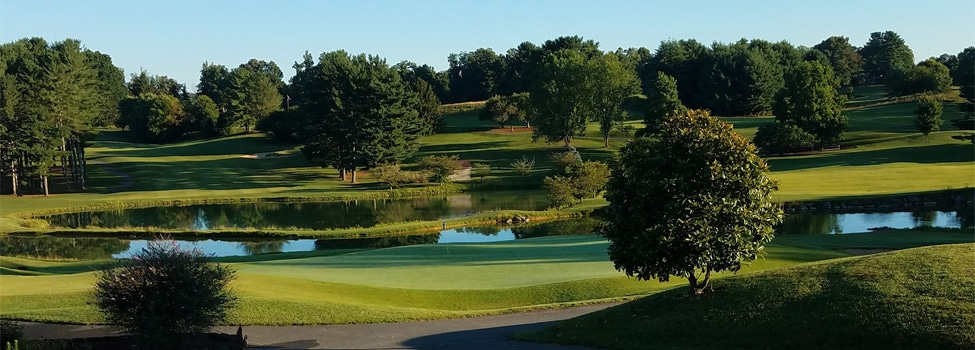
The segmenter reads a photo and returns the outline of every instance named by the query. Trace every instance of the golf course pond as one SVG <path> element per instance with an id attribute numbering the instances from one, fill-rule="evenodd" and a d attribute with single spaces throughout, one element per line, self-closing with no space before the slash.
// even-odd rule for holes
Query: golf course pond
<path id="1" fill-rule="evenodd" d="M 465 227 L 424 234 L 345 239 L 319 239 L 203 240 L 182 239 L 174 241 L 186 249 L 198 249 L 215 256 L 242 256 L 259 254 L 337 249 L 369 249 L 421 244 L 438 244 L 492 242 L 556 235 L 580 235 L 591 234 L 599 223 L 597 219 L 585 217 L 581 218 L 508 226 L 489 226 Z M 803 213 L 789 214 L 777 229 L 777 234 L 832 234 L 859 233 L 886 228 L 940 227 L 972 229 L 975 225 L 975 214 L 972 210 L 961 209 L 954 211 L 930 211 L 871 213 Z M 142 239 L 93 237 L 24 236 L 11 235 L 0 238 L 0 255 L 71 259 L 125 258 L 145 247 L 148 241 Z M 474 212 L 472 204 L 458 205 L 457 199 L 401 201 L 378 202 L 372 207 L 372 202 L 344 203 L 341 210 L 367 212 L 369 218 L 384 217 L 378 209 L 371 211 L 362 208 L 414 208 L 415 212 L 398 215 L 409 217 L 434 219 Z M 286 204 L 260 203 L 223 206 L 229 208 L 242 207 L 282 209 L 278 206 L 296 208 L 325 208 L 336 203 Z M 529 196 L 518 203 L 524 209 L 545 200 Z M 333 215 L 339 218 L 322 219 L 337 223 L 343 215 Z M 195 210 L 204 211 L 203 206 L 196 206 Z M 466 203 L 475 203 L 479 200 L 471 200 Z M 414 203 L 413 207 L 402 203 Z M 298 219 L 302 215 L 292 214 Z"/>
<path id="2" fill-rule="evenodd" d="M 177 206 L 71 213 L 40 217 L 50 223 L 52 227 L 69 228 L 136 228 L 147 227 L 176 230 L 249 229 L 297 229 L 318 230 L 352 228 L 413 221 L 428 221 L 462 217 L 495 210 L 545 210 L 549 204 L 541 191 L 526 192 L 501 192 L 457 194 L 445 197 L 389 200 L 363 200 L 353 201 L 285 203 L 269 202 Z"/>

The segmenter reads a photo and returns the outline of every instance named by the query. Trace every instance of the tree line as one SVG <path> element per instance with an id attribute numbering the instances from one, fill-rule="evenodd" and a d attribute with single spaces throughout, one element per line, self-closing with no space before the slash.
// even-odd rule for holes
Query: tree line
<path id="1" fill-rule="evenodd" d="M 744 40 L 707 46 L 693 40 L 664 40 L 654 52 L 644 47 L 603 52 L 596 41 L 568 35 L 536 44 L 527 41 L 499 55 L 487 47 L 449 55 L 446 71 L 406 61 L 391 65 L 379 56 L 334 51 L 322 53 L 317 60 L 307 51 L 292 67 L 296 74 L 286 83 L 276 62 L 252 59 L 233 68 L 204 61 L 195 92 L 173 79 L 143 71 L 126 77 L 107 55 L 83 48 L 75 39 L 50 44 L 37 37 L 1 45 L 3 78 L 0 165 L 12 186 L 47 192 L 47 177 L 55 171 L 64 175 L 66 185 L 85 188 L 84 142 L 93 127 L 114 125 L 127 131 L 138 142 L 169 142 L 185 138 L 229 135 L 236 129 L 266 131 L 278 138 L 301 142 L 304 155 L 319 166 L 337 168 L 343 178 L 356 176 L 356 169 L 401 162 L 416 150 L 418 137 L 436 132 L 441 126 L 439 107 L 442 102 L 489 100 L 483 116 L 503 124 L 518 120 L 533 126 L 533 138 L 570 145 L 573 138 L 584 133 L 587 123 L 598 122 L 606 147 L 612 132 L 629 132 L 623 123 L 634 109 L 644 115 L 648 135 L 663 118 L 690 109 L 706 109 L 717 115 L 777 115 L 776 122 L 762 128 L 757 139 L 766 150 L 789 150 L 826 144 L 840 137 L 846 122 L 839 110 L 852 85 L 883 82 L 891 96 L 944 91 L 953 84 L 961 85 L 970 124 L 972 106 L 972 47 L 955 56 L 947 54 L 915 64 L 911 49 L 895 32 L 874 32 L 862 47 L 854 47 L 846 37 L 833 36 L 810 48 L 798 47 L 784 41 Z"/>

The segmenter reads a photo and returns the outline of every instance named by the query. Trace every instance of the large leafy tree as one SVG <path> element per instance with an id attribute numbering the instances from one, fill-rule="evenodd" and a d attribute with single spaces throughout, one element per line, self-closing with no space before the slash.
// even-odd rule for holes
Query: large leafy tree
<path id="1" fill-rule="evenodd" d="M 886 78 L 885 87 L 889 94 L 899 96 L 928 93 L 940 93 L 945 92 L 950 88 L 952 81 L 949 70 L 946 66 L 934 59 L 928 59 L 921 62 L 917 65 L 906 70 L 893 72 Z"/>
<path id="2" fill-rule="evenodd" d="M 415 110 L 411 100 L 414 96 L 396 71 L 392 69 L 380 57 L 361 55 L 351 56 L 342 50 L 322 54 L 317 65 L 305 68 L 300 73 L 303 87 L 301 111 L 305 116 L 301 136 L 303 146 L 302 151 L 308 159 L 323 167 L 333 167 L 339 170 L 343 179 L 351 172 L 352 182 L 356 181 L 356 168 L 398 163 L 417 150 L 416 140 L 422 132 L 418 119 L 419 113 Z"/>
<path id="3" fill-rule="evenodd" d="M 712 274 L 721 271 L 738 271 L 742 265 L 754 260 L 773 236 L 773 227 L 782 220 L 782 211 L 770 198 L 777 185 L 768 175 L 768 166 L 756 153 L 756 148 L 727 124 L 712 117 L 705 111 L 694 110 L 665 120 L 655 138 L 638 138 L 621 149 L 614 162 L 605 195 L 608 202 L 605 224 L 598 229 L 599 233 L 610 240 L 609 255 L 617 269 L 643 280 L 668 281 L 672 275 L 687 278 L 694 294 L 706 292 Z"/>
<path id="4" fill-rule="evenodd" d="M 594 79 L 591 66 L 583 54 L 574 50 L 562 50 L 547 56 L 538 71 L 537 78 L 530 93 L 530 97 L 536 113 L 533 139 L 543 138 L 550 142 L 563 142 L 569 147 L 573 137 L 584 132 L 588 121 L 592 120 L 593 110 Z"/>
<path id="5" fill-rule="evenodd" d="M 450 54 L 448 58 L 449 66 L 449 88 L 452 96 L 452 102 L 476 101 L 485 100 L 495 93 L 497 83 L 502 74 L 502 60 L 491 48 L 480 48 L 472 52 L 462 52 L 458 54 Z"/>
<path id="6" fill-rule="evenodd" d="M 527 41 L 520 44 L 516 47 L 508 50 L 502 58 L 503 64 L 503 74 L 501 79 L 498 84 L 497 93 L 503 95 L 510 95 L 515 93 L 526 92 L 530 90 L 532 77 L 534 71 L 541 62 L 543 52 L 541 48 L 533 43 Z"/>
<path id="7" fill-rule="evenodd" d="M 628 67 L 614 54 L 606 54 L 590 60 L 591 71 L 593 87 L 592 92 L 592 106 L 595 120 L 599 123 L 600 132 L 604 140 L 604 147 L 608 148 L 611 131 L 619 126 L 626 119 L 626 114 L 622 107 L 624 100 L 632 95 L 639 93 L 640 83 L 634 69 Z"/>
<path id="8" fill-rule="evenodd" d="M 954 83 L 960 87 L 960 95 L 965 101 L 958 104 L 961 111 L 965 114 L 964 118 L 953 122 L 958 126 L 970 129 L 975 128 L 975 47 L 970 46 L 957 55 L 958 59 L 958 66 L 954 78 Z"/>
<path id="9" fill-rule="evenodd" d="M 96 115 L 94 123 L 101 126 L 111 126 L 119 117 L 119 112 L 118 107 L 119 103 L 128 93 L 125 84 L 125 76 L 123 70 L 114 65 L 110 56 L 97 51 L 86 50 L 87 59 L 90 65 L 95 69 L 96 75 L 96 90 L 98 93 L 94 102 L 96 106 Z"/>
<path id="10" fill-rule="evenodd" d="M 828 66 L 816 61 L 804 61 L 796 64 L 785 73 L 785 85 L 778 95 L 773 111 L 777 121 L 797 126 L 810 134 L 815 135 L 819 142 L 821 149 L 827 143 L 839 139 L 848 124 L 848 118 L 841 113 L 844 97 L 837 91 L 839 83 Z"/>
<path id="11" fill-rule="evenodd" d="M 641 131 L 641 134 L 648 135 L 655 133 L 659 128 L 661 123 L 665 120 L 675 115 L 682 114 L 688 109 L 681 102 L 678 95 L 676 79 L 662 72 L 657 71 L 655 78 L 648 83 L 649 88 L 646 89 L 647 97 L 644 114 L 645 129 Z"/>
<path id="12" fill-rule="evenodd" d="M 227 103 L 224 98 L 230 93 L 230 82 L 229 80 L 230 72 L 225 66 L 207 62 L 204 62 L 202 67 L 200 80 L 197 86 L 197 91 L 198 95 L 204 95 L 208 97 L 219 107 L 227 108 Z"/>
<path id="13" fill-rule="evenodd" d="M 863 70 L 864 61 L 854 46 L 849 43 L 849 38 L 842 36 L 832 36 L 812 47 L 817 50 L 823 53 L 828 60 L 833 71 L 842 86 L 849 86 L 856 82 L 856 79 Z"/>
<path id="14" fill-rule="evenodd" d="M 886 31 L 884 32 L 873 32 L 865 45 L 858 51 L 864 61 L 863 70 L 867 78 L 875 82 L 884 82 L 887 76 L 897 71 L 905 71 L 914 66 L 914 55 L 912 50 L 908 47 L 903 39 L 896 33 L 892 31 Z"/>
<path id="15" fill-rule="evenodd" d="M 268 74 L 253 70 L 243 65 L 230 73 L 229 80 L 230 89 L 226 97 L 230 116 L 230 124 L 243 126 L 246 132 L 250 132 L 252 126 L 271 113 L 281 108 L 282 96 L 279 91 L 278 83 Z"/>

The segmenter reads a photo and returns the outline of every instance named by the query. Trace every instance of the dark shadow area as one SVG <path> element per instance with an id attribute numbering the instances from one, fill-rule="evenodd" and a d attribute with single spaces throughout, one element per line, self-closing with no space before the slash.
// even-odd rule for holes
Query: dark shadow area
<path id="1" fill-rule="evenodd" d="M 938 163 L 954 163 L 975 161 L 975 155 L 970 144 L 938 144 L 915 147 L 905 147 L 854 152 L 828 153 L 822 153 L 819 157 L 783 158 L 771 158 L 767 160 L 772 171 L 786 171 L 835 166 L 860 166 L 875 165 L 898 162 L 929 164 Z"/>
<path id="2" fill-rule="evenodd" d="M 99 142 L 98 146 L 119 150 L 111 152 L 111 156 L 142 157 L 159 157 L 221 155 L 226 155 L 229 150 L 243 154 L 279 151 L 284 148 L 293 148 L 295 144 L 278 141 L 267 135 L 257 136 L 241 135 L 204 139 L 162 144 L 145 144 L 135 143 L 130 139 L 124 139 L 114 142 Z"/>
<path id="3" fill-rule="evenodd" d="M 459 143 L 443 145 L 427 146 L 423 146 L 420 148 L 418 153 L 447 153 L 466 152 L 470 152 L 488 149 L 492 149 L 502 147 L 509 143 L 508 141 L 492 141 L 488 142 L 468 143 Z"/>
<path id="4" fill-rule="evenodd" d="M 301 340 L 297 341 L 291 341 L 265 345 L 255 346 L 248 346 L 247 349 L 264 349 L 268 350 L 275 349 L 312 349 L 320 345 L 317 340 Z"/>
<path id="5" fill-rule="evenodd" d="M 511 336 L 517 333 L 539 329 L 554 324 L 554 322 L 539 322 L 519 325 L 476 329 L 436 334 L 409 339 L 403 342 L 406 349 L 430 350 L 479 349 L 510 349 L 533 350 L 577 350 L 590 349 L 584 347 L 537 343 L 533 343 L 511 340 Z"/>

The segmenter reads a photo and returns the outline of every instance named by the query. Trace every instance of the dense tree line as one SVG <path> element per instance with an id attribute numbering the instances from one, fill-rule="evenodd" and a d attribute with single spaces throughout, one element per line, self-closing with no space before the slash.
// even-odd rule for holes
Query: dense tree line
<path id="1" fill-rule="evenodd" d="M 776 122 L 759 133 L 768 150 L 788 151 L 837 141 L 847 122 L 838 112 L 851 85 L 883 82 L 891 96 L 945 92 L 951 85 L 960 85 L 966 119 L 952 121 L 963 128 L 972 124 L 975 48 L 914 63 L 914 54 L 898 34 L 890 31 L 873 33 L 862 47 L 853 46 L 847 37 L 833 36 L 809 48 L 756 39 L 706 45 L 693 40 L 665 40 L 653 51 L 644 47 L 603 51 L 595 41 L 576 36 L 563 36 L 540 43 L 524 42 L 499 54 L 489 47 L 449 55 L 446 71 L 406 61 L 391 66 L 377 56 L 350 55 L 342 51 L 323 53 L 316 61 L 308 52 L 292 66 L 296 73 L 287 84 L 275 62 L 252 59 L 233 68 L 204 61 L 195 90 L 173 79 L 141 71 L 128 77 L 104 54 L 83 48 L 75 39 L 50 44 L 40 38 L 24 39 L 0 46 L 2 120 L 0 124 L 0 167 L 9 178 L 2 183 L 47 193 L 47 179 L 53 172 L 63 173 L 69 186 L 85 187 L 84 141 L 92 127 L 114 125 L 127 130 L 137 142 L 168 142 L 188 137 L 211 137 L 256 129 L 304 144 L 305 154 L 319 165 L 333 167 L 354 177 L 357 168 L 396 163 L 413 154 L 417 137 L 434 133 L 442 126 L 439 109 L 441 102 L 492 100 L 483 116 L 508 126 L 515 120 L 531 124 L 535 138 L 570 145 L 572 138 L 585 132 L 586 123 L 597 122 L 607 147 L 613 130 L 621 130 L 629 109 L 642 112 L 650 135 L 660 121 L 689 109 L 706 109 L 717 115 L 777 115 Z M 641 101 L 626 107 L 625 101 Z"/>
<path id="2" fill-rule="evenodd" d="M 20 195 L 24 193 L 50 193 L 50 175 L 59 174 L 68 190 L 84 188 L 87 175 L 84 146 L 93 127 L 112 123 L 119 116 L 118 105 L 125 92 L 123 72 L 113 65 L 110 56 L 84 48 L 79 41 L 71 39 L 50 43 L 40 38 L 20 39 L 0 46 L 0 70 L 3 74 L 0 84 L 0 168 L 5 179 L 2 183 L 3 191 Z"/>

